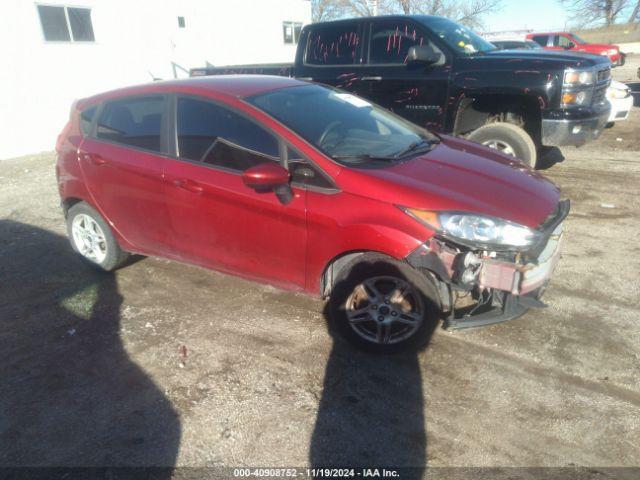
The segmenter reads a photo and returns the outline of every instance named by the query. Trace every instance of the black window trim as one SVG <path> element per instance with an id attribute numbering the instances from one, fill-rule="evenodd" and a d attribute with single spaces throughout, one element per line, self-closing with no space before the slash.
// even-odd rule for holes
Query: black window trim
<path id="1" fill-rule="evenodd" d="M 67 9 L 69 8 L 84 9 L 93 12 L 94 7 L 76 4 L 57 4 L 45 2 L 35 2 L 34 4 L 39 24 L 43 42 L 49 44 L 96 44 L 95 33 L 93 22 L 93 19 L 90 13 L 91 26 L 94 39 L 92 40 L 75 40 L 71 26 L 71 23 Z M 62 8 L 64 13 L 67 30 L 69 34 L 69 40 L 47 40 L 45 35 L 44 28 L 38 7 L 40 6 L 47 7 L 53 7 Z"/>
<path id="2" fill-rule="evenodd" d="M 169 119 L 168 96 L 166 93 L 145 93 L 141 94 L 125 95 L 108 99 L 101 102 L 94 118 L 90 133 L 87 137 L 95 141 L 117 146 L 119 147 L 151 154 L 164 157 L 170 157 L 170 152 L 168 143 L 169 137 L 167 136 Z M 104 110 L 106 104 L 116 102 L 134 99 L 142 99 L 150 97 L 162 97 L 163 101 L 162 116 L 160 134 L 160 145 L 161 151 L 158 151 L 130 145 L 97 137 L 97 132 L 98 122 Z M 93 105 L 87 105 L 88 108 Z"/>
<path id="3" fill-rule="evenodd" d="M 330 25 L 330 23 L 324 24 L 318 24 L 315 26 L 310 27 L 306 34 L 304 51 L 303 56 L 303 66 L 310 68 L 341 68 L 364 67 L 369 66 L 364 63 L 364 45 L 366 40 L 364 37 L 365 28 L 364 27 L 364 22 L 356 20 L 343 22 L 346 24 L 352 23 L 357 25 L 358 34 L 361 40 L 356 52 L 356 56 L 353 64 L 336 64 L 320 65 L 307 63 L 307 57 L 309 44 L 312 32 L 316 29 L 322 29 L 326 25 Z"/>
<path id="4" fill-rule="evenodd" d="M 436 37 L 425 24 L 415 21 L 409 17 L 400 19 L 380 17 L 369 21 L 366 29 L 367 33 L 366 44 L 366 52 L 363 56 L 363 65 L 370 67 L 407 67 L 407 64 L 403 63 L 370 63 L 372 31 L 375 24 L 396 21 L 403 21 L 408 23 L 419 29 L 424 35 L 427 38 L 438 47 L 445 57 L 445 63 L 437 66 L 444 67 L 450 63 L 450 54 L 446 46 L 438 39 Z"/>
<path id="5" fill-rule="evenodd" d="M 77 110 L 78 127 L 83 138 L 92 138 L 97 124 L 97 120 L 102 110 L 102 103 L 88 103 L 88 104 Z M 82 128 L 82 113 L 92 108 L 96 108 L 96 112 L 94 114 L 89 127 L 88 133 L 85 134 Z"/>
<path id="6" fill-rule="evenodd" d="M 291 181 L 290 185 L 297 188 L 331 194 L 340 192 L 332 178 L 321 168 L 306 155 L 268 126 L 258 122 L 245 112 L 223 101 L 201 95 L 186 93 L 170 93 L 168 103 L 168 111 L 169 119 L 167 127 L 167 136 L 169 140 L 169 158 L 203 167 L 241 176 L 243 171 L 178 156 L 177 102 L 180 97 L 209 103 L 228 110 L 242 117 L 261 128 L 274 138 L 278 144 L 280 158 L 277 163 L 288 170 L 287 159 L 283 157 L 289 149 L 295 150 L 307 162 L 335 188 L 325 188 Z M 265 112 L 261 112 L 285 128 L 282 124 Z M 249 106 L 255 109 L 249 103 L 242 101 Z"/>

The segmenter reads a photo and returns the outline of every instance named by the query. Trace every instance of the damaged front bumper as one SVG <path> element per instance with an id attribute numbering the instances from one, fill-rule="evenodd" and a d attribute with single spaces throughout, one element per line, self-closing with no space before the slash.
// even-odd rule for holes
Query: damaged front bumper
<path id="1" fill-rule="evenodd" d="M 544 303 L 539 300 L 560 258 L 560 250 L 563 234 L 563 221 L 569 213 L 569 200 L 559 202 L 557 210 L 538 228 L 543 235 L 539 243 L 526 251 L 498 252 L 475 249 L 457 245 L 446 239 L 433 237 L 407 257 L 407 261 L 416 268 L 425 269 L 433 273 L 439 281 L 443 306 L 449 312 L 445 328 L 468 328 L 507 321 L 523 315 L 528 309 L 546 307 Z M 476 303 L 462 308 L 456 307 L 457 299 L 460 292 L 472 294 Z"/>

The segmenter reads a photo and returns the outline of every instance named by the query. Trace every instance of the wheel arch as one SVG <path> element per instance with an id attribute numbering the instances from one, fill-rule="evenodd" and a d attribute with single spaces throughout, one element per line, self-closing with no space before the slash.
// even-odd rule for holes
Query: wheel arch
<path id="1" fill-rule="evenodd" d="M 61 201 L 64 217 L 66 218 L 69 210 L 75 205 L 81 202 L 84 202 L 90 205 L 90 203 L 85 200 L 85 199 L 77 197 L 67 197 Z"/>
<path id="2" fill-rule="evenodd" d="M 536 144 L 540 145 L 542 110 L 539 99 L 529 95 L 481 93 L 465 97 L 459 103 L 455 114 L 453 134 L 457 136 L 463 136 L 480 127 L 489 123 L 500 121 L 514 124 L 523 128 L 532 138 Z"/>
<path id="3" fill-rule="evenodd" d="M 320 280 L 320 294 L 322 298 L 326 298 L 329 296 L 337 278 L 339 278 L 340 273 L 354 260 L 367 254 L 377 254 L 388 258 L 391 260 L 401 261 L 404 259 L 399 259 L 392 256 L 387 253 L 375 250 L 361 249 L 363 250 L 354 250 L 340 253 L 331 259 L 326 265 L 322 272 Z"/>

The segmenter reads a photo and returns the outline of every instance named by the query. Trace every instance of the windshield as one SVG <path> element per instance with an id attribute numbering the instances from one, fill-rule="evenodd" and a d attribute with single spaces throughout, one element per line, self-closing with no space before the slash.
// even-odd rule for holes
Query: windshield
<path id="1" fill-rule="evenodd" d="M 466 27 L 444 18 L 435 17 L 437 18 L 431 18 L 426 22 L 427 26 L 449 46 L 457 52 L 464 55 L 473 55 L 473 54 L 496 50 L 495 46 Z"/>
<path id="2" fill-rule="evenodd" d="M 390 112 L 361 98 L 342 91 L 317 85 L 302 85 L 272 91 L 246 98 L 248 102 L 275 118 L 327 155 L 341 163 L 352 165 L 392 161 L 404 158 L 411 153 L 416 153 L 436 142 L 437 137 Z"/>
<path id="3" fill-rule="evenodd" d="M 572 34 L 569 35 L 575 40 L 575 43 L 580 44 L 586 44 L 587 42 L 577 35 L 572 33 Z"/>

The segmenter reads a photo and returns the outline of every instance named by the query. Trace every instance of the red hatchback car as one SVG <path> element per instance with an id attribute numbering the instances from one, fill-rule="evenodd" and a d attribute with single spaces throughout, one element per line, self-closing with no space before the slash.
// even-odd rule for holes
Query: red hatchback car
<path id="1" fill-rule="evenodd" d="M 460 328 L 498 322 L 517 317 L 530 308 L 544 305 L 539 299 L 558 260 L 563 221 L 569 210 L 568 200 L 560 201 L 560 191 L 549 181 L 511 157 L 465 140 L 432 134 L 359 97 L 334 89 L 288 78 L 244 75 L 161 82 L 114 91 L 75 102 L 69 122 L 58 139 L 56 173 L 71 245 L 83 258 L 107 271 L 119 267 L 130 253 L 159 256 L 199 265 L 327 298 L 334 325 L 356 344 L 378 351 L 397 350 L 422 343 L 428 329 L 444 316 L 446 326 Z"/>

